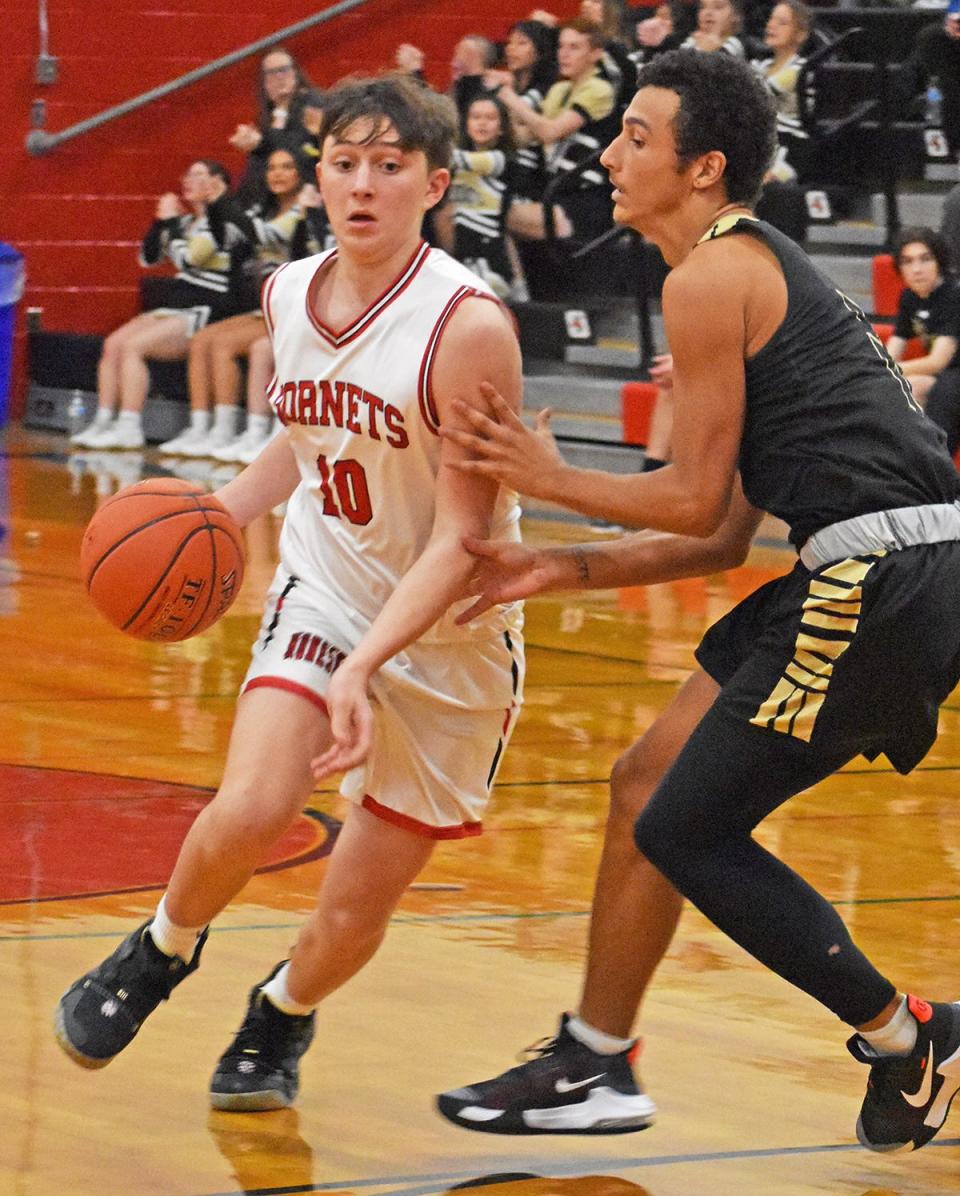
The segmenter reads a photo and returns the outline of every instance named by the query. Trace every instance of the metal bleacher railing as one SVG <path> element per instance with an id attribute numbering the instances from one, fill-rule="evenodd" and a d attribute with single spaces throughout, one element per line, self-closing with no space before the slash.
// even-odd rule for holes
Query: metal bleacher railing
<path id="1" fill-rule="evenodd" d="M 170 81 L 140 94 L 58 132 L 49 132 L 42 128 L 34 127 L 26 137 L 26 149 L 32 156 L 41 156 L 54 150 L 59 146 L 166 96 L 183 89 L 246 58 L 259 54 L 282 42 L 365 4 L 369 0 L 340 0 L 330 7 L 227 54 Z M 56 63 L 49 54 L 47 45 L 48 25 L 45 0 L 39 0 L 39 26 L 41 33 L 40 57 L 38 61 L 38 76 L 41 61 Z"/>

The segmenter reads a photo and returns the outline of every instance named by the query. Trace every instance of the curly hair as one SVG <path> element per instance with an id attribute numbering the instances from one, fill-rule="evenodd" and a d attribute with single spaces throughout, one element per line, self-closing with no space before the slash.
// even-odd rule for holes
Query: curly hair
<path id="1" fill-rule="evenodd" d="M 678 158 L 682 167 L 709 151 L 721 151 L 727 160 L 723 178 L 728 202 L 752 204 L 758 196 L 764 176 L 772 161 L 776 150 L 775 112 L 772 100 L 758 76 L 744 63 L 723 52 L 703 53 L 693 50 L 675 50 L 660 54 L 638 72 L 637 88 L 656 87 L 674 91 L 681 101 L 673 124 Z"/>
<path id="2" fill-rule="evenodd" d="M 320 142 L 321 148 L 329 136 L 340 137 L 356 120 L 369 120 L 373 123 L 364 143 L 375 141 L 388 123 L 397 131 L 399 147 L 405 152 L 420 150 L 424 152 L 430 169 L 449 168 L 453 146 L 457 135 L 457 114 L 453 103 L 447 98 L 400 73 L 392 72 L 369 78 L 346 78 L 324 95 Z"/>

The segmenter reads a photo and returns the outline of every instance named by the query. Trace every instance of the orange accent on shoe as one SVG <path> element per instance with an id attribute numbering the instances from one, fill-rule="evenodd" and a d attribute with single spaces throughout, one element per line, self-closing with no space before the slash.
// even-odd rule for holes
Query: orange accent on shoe
<path id="1" fill-rule="evenodd" d="M 642 1053 L 643 1047 L 643 1038 L 638 1038 L 632 1047 L 628 1050 L 627 1055 L 628 1062 L 632 1065 L 638 1060 Z"/>
<path id="2" fill-rule="evenodd" d="M 924 1024 L 930 1021 L 933 1015 L 932 1007 L 930 1003 L 912 995 L 907 995 L 907 1006 L 910 1013 L 915 1017 L 917 1021 Z"/>

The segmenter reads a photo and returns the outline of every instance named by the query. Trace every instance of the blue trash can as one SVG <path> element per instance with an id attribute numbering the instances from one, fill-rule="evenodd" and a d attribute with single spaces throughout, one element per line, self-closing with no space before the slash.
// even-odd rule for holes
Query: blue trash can
<path id="1" fill-rule="evenodd" d="M 12 364 L 16 306 L 22 297 L 25 284 L 24 260 L 21 254 L 11 245 L 0 242 L 0 428 L 7 420 Z"/>

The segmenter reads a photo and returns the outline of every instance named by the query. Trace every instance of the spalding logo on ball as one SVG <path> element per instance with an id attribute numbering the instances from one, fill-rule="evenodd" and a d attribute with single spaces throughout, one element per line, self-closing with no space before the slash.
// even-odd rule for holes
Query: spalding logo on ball
<path id="1" fill-rule="evenodd" d="M 119 491 L 100 507 L 85 530 L 80 559 L 82 577 L 94 605 L 113 626 L 134 637 L 159 642 L 179 642 L 208 628 L 229 608 L 239 591 L 245 567 L 241 530 L 219 500 L 192 483 L 180 479 L 162 478 L 143 481 Z"/>

